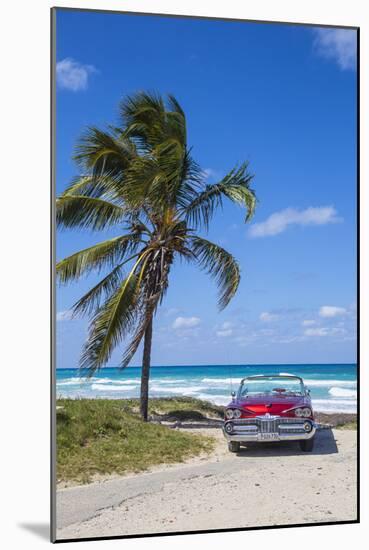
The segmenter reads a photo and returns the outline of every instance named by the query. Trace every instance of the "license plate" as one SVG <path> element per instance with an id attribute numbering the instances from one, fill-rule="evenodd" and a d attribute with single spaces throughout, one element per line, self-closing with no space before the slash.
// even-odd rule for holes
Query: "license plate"
<path id="1" fill-rule="evenodd" d="M 258 435 L 260 435 L 260 439 L 263 440 L 277 440 L 278 438 L 278 434 L 272 433 L 262 433 Z"/>

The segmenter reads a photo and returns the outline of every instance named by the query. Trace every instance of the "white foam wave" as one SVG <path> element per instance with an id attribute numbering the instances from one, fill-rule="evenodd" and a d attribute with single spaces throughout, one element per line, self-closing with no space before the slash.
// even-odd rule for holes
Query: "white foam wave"
<path id="1" fill-rule="evenodd" d="M 325 379 L 321 380 L 311 379 L 305 379 L 304 381 L 307 386 L 320 386 L 324 387 L 335 386 L 341 386 L 353 388 L 356 388 L 356 381 L 352 380 L 331 380 Z M 231 384 L 231 383 L 236 384 L 240 381 L 237 377 L 235 378 L 204 378 L 200 381 L 208 384 L 220 385 Z"/>
<path id="2" fill-rule="evenodd" d="M 84 377 L 71 377 L 73 378 L 63 379 L 57 382 L 57 386 L 78 385 L 88 385 L 93 383 L 104 384 L 125 385 L 136 384 L 140 382 L 140 378 L 133 378 L 121 380 L 117 380 L 112 378 L 108 378 L 90 377 L 92 378 Z"/>
<path id="3" fill-rule="evenodd" d="M 357 413 L 356 402 L 352 400 L 336 399 L 320 399 L 314 400 L 313 398 L 312 404 L 315 411 L 321 412 L 325 412 L 332 413 L 330 412 L 345 413 Z"/>
<path id="4" fill-rule="evenodd" d="M 91 388 L 92 390 L 103 391 L 128 391 L 136 389 L 137 385 L 126 385 L 124 386 L 120 385 L 116 385 L 98 384 L 94 383 L 96 384 L 92 384 Z"/>
<path id="5" fill-rule="evenodd" d="M 62 386 L 76 385 L 80 385 L 80 383 L 79 379 L 69 379 L 71 380 L 58 381 L 57 383 L 57 387 Z"/>
<path id="6" fill-rule="evenodd" d="M 356 381 L 342 380 L 321 380 L 305 379 L 304 382 L 306 386 L 326 386 L 331 387 L 336 386 L 334 387 L 341 386 L 353 388 L 356 388 Z"/>
<path id="7" fill-rule="evenodd" d="M 189 380 L 172 378 L 173 379 L 156 379 L 155 382 L 159 384 L 166 385 L 171 385 L 180 383 L 181 384 L 188 382 L 188 381 Z"/>
<path id="8" fill-rule="evenodd" d="M 123 385 L 127 385 L 136 384 L 140 382 L 140 379 L 138 378 L 127 379 L 123 380 L 119 380 L 107 378 L 102 379 L 96 378 L 96 382 L 100 384 L 106 384 Z"/>
<path id="9" fill-rule="evenodd" d="M 87 385 L 96 381 L 96 382 L 103 383 L 107 383 L 112 382 L 112 380 L 108 378 L 104 378 L 92 377 L 91 378 L 85 377 L 73 377 L 66 379 L 62 379 L 61 381 L 57 381 L 57 386 L 78 385 Z"/>
<path id="10" fill-rule="evenodd" d="M 356 398 L 357 396 L 357 391 L 355 390 L 346 389 L 338 387 L 333 387 L 329 390 L 329 394 L 335 397 L 349 397 Z"/>
<path id="11" fill-rule="evenodd" d="M 236 381 L 235 380 L 230 378 L 203 378 L 200 382 L 214 384 L 218 385 L 221 384 L 221 385 L 228 384 L 229 384 Z M 237 377 L 236 380 L 237 381 L 238 381 Z"/>
<path id="12" fill-rule="evenodd" d="M 227 405 L 230 401 L 231 400 L 229 396 L 221 395 L 213 395 L 205 394 L 199 393 L 201 394 L 196 395 L 197 398 L 211 402 L 217 405 Z"/>
<path id="13" fill-rule="evenodd" d="M 191 395 L 207 389 L 202 387 L 196 386 L 177 386 L 172 388 L 170 387 L 163 387 L 158 383 L 150 385 L 150 390 L 156 392 L 168 393 L 181 395 Z"/>
<path id="14" fill-rule="evenodd" d="M 80 379 L 83 380 L 86 382 L 95 382 L 101 384 L 108 384 L 113 382 L 113 380 L 109 378 L 102 378 L 96 377 L 92 377 L 90 378 Z"/>

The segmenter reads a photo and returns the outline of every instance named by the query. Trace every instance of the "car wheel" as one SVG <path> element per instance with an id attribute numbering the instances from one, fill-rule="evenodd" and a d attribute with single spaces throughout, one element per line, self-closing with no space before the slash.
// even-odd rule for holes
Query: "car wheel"
<path id="1" fill-rule="evenodd" d="M 236 453 L 239 452 L 240 448 L 240 443 L 235 441 L 230 441 L 228 444 L 228 448 L 230 452 Z"/>
<path id="2" fill-rule="evenodd" d="M 313 438 L 307 440 L 303 440 L 299 441 L 300 447 L 303 452 L 309 452 L 313 451 L 315 437 L 311 437 Z"/>

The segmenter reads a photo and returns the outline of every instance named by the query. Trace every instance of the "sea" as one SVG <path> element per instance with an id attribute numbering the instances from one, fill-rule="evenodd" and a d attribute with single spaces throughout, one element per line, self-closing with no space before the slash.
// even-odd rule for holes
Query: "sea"
<path id="1" fill-rule="evenodd" d="M 231 391 L 236 391 L 242 378 L 251 375 L 285 373 L 293 374 L 303 377 L 306 386 L 310 389 L 313 406 L 316 411 L 324 412 L 357 413 L 357 364 L 290 364 L 288 365 L 222 365 L 156 366 L 151 367 L 149 393 L 150 397 L 164 397 L 185 396 L 207 400 L 219 405 L 226 405 L 230 400 Z M 103 368 L 91 377 L 81 376 L 81 372 L 76 368 L 57 369 L 56 397 L 79 398 L 103 398 L 116 399 L 138 397 L 140 388 L 140 377 L 141 369 L 137 367 L 128 367 L 124 369 L 110 368 Z"/>

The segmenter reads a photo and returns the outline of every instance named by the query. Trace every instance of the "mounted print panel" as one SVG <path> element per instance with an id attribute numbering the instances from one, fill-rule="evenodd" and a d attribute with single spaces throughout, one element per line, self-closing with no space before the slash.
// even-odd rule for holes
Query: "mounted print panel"
<path id="1" fill-rule="evenodd" d="M 52 10 L 53 168 L 55 211 L 55 323 L 52 400 L 53 441 L 52 486 L 53 540 L 57 541 L 357 522 L 357 210 L 358 28 L 184 17 L 59 8 Z"/>

